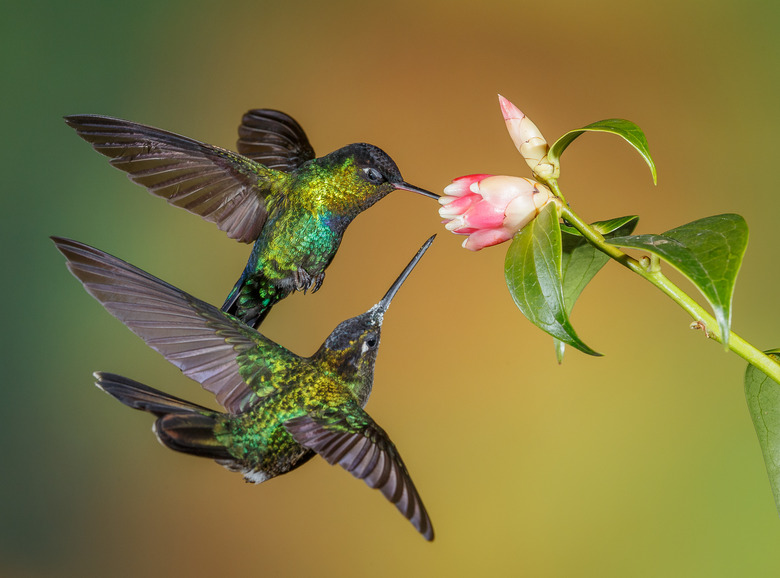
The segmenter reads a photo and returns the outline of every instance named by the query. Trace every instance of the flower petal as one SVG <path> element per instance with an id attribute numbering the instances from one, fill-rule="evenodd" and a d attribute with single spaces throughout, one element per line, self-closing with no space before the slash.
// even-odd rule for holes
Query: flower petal
<path id="1" fill-rule="evenodd" d="M 490 203 L 503 209 L 514 199 L 520 196 L 529 196 L 534 192 L 536 183 L 530 179 L 519 177 L 499 175 L 485 179 L 479 183 L 479 194 Z"/>
<path id="2" fill-rule="evenodd" d="M 535 217 L 539 214 L 540 209 L 550 201 L 553 196 L 549 189 L 536 182 L 536 187 L 531 195 L 517 198 L 510 202 L 506 209 L 505 214 L 504 226 L 511 230 L 519 231 Z"/>
<path id="3" fill-rule="evenodd" d="M 471 234 L 464 242 L 462 246 L 469 250 L 475 251 L 507 241 L 511 239 L 514 234 L 502 228 L 500 229 L 490 229 L 477 231 Z"/>
<path id="4" fill-rule="evenodd" d="M 442 218 L 454 218 L 460 215 L 462 215 L 475 204 L 482 200 L 482 196 L 472 193 L 467 193 L 469 194 L 459 197 L 449 197 L 453 200 L 439 208 L 439 213 Z"/>
<path id="5" fill-rule="evenodd" d="M 454 196 L 461 196 L 470 192 L 470 186 L 474 183 L 491 176 L 487 174 L 472 174 L 459 177 L 453 180 L 451 184 L 445 187 L 443 191 L 445 195 Z"/>
<path id="6" fill-rule="evenodd" d="M 484 229 L 500 227 L 504 221 L 504 206 L 500 205 L 496 206 L 482 199 L 481 201 L 472 205 L 463 215 L 465 222 L 470 226 L 479 229 Z"/>
<path id="7" fill-rule="evenodd" d="M 534 172 L 540 171 L 546 175 L 552 168 L 546 158 L 549 147 L 542 134 L 533 122 L 514 105 L 510 101 L 499 95 L 500 107 L 509 133 L 517 149 Z"/>
<path id="8" fill-rule="evenodd" d="M 514 120 L 522 120 L 525 116 L 513 103 L 501 95 L 499 93 L 499 102 L 503 117 L 505 121 Z"/>

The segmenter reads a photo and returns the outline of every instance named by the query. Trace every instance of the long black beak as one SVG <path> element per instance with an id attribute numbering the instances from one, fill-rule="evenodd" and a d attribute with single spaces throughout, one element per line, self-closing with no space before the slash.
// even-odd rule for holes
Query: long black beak
<path id="1" fill-rule="evenodd" d="M 387 292 L 380 302 L 375 307 L 380 313 L 384 314 L 398 290 L 432 243 L 436 236 L 435 234 L 426 241 Z"/>
<path id="2" fill-rule="evenodd" d="M 420 188 L 403 181 L 400 182 L 392 183 L 396 189 L 404 190 L 420 194 L 427 197 L 437 199 L 441 196 L 436 194 L 425 189 Z"/>

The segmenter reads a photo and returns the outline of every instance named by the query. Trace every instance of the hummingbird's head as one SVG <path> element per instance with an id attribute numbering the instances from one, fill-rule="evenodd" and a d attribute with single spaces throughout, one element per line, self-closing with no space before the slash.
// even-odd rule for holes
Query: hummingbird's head
<path id="1" fill-rule="evenodd" d="M 379 345 L 384 315 L 398 290 L 435 239 L 435 234 L 426 241 L 380 301 L 364 313 L 340 323 L 329 336 L 317 354 L 335 365 L 334 369 L 347 380 L 353 382 L 360 391 L 355 392 L 364 404 L 367 399 L 373 379 L 373 373 Z"/>
<path id="2" fill-rule="evenodd" d="M 423 195 L 431 198 L 438 199 L 439 195 L 405 182 L 396 164 L 388 154 L 378 147 L 365 143 L 358 143 L 346 148 L 354 147 L 355 165 L 362 171 L 363 179 L 376 186 L 386 187 L 388 191 L 395 190 L 405 190 Z"/>
<path id="3" fill-rule="evenodd" d="M 403 178 L 396 164 L 390 156 L 378 147 L 365 143 L 355 143 L 342 148 L 326 156 L 322 160 L 334 167 L 339 167 L 345 170 L 341 177 L 347 181 L 338 184 L 341 191 L 348 191 L 353 193 L 351 200 L 356 201 L 360 211 L 364 210 L 394 190 L 405 190 L 417 193 L 431 198 L 438 199 L 439 195 L 407 183 Z"/>
<path id="4" fill-rule="evenodd" d="M 373 372 L 380 341 L 383 312 L 376 310 L 376 306 L 367 312 L 340 323 L 328 337 L 320 351 L 332 365 L 334 370 L 349 382 L 354 382 L 360 385 L 368 384 L 368 390 L 373 380 Z"/>

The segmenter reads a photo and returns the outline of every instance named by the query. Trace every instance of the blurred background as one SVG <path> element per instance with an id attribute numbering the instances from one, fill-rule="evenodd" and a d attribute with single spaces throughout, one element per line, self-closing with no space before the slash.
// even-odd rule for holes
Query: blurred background
<path id="1" fill-rule="evenodd" d="M 780 525 L 741 385 L 745 363 L 688 328 L 691 319 L 651 286 L 614 264 L 608 264 L 579 300 L 572 319 L 581 338 L 607 356 L 593 359 L 570 349 L 562 366 L 556 365 L 552 340 L 521 317 L 503 283 L 505 245 L 472 254 L 441 227 L 434 202 L 411 194 L 396 192 L 353 222 L 318 294 L 293 296 L 274 308 L 262 332 L 303 356 L 313 353 L 336 324 L 374 304 L 422 242 L 435 231 L 440 236 L 397 297 L 385 321 L 374 391 L 367 409 L 394 439 L 430 512 L 438 537 L 429 545 L 378 493 L 320 459 L 257 488 L 206 460 L 174 453 L 160 446 L 150 431 L 152 416 L 125 408 L 92 386 L 94 370 L 115 371 L 195 402 L 213 405 L 213 399 L 106 313 L 67 271 L 48 235 L 73 237 L 119 256 L 206 300 L 220 305 L 245 263 L 250 248 L 230 240 L 216 227 L 169 205 L 132 183 L 63 123 L 63 114 L 98 113 L 128 118 L 233 149 L 240 116 L 252 107 L 281 108 L 300 121 L 319 155 L 354 141 L 374 142 L 394 157 L 408 182 L 439 191 L 457 176 L 477 172 L 530 176 L 505 131 L 495 94 L 504 94 L 532 118 L 551 142 L 564 132 L 604 118 L 628 118 L 643 127 L 660 174 L 657 187 L 639 154 L 615 136 L 586 134 L 563 155 L 561 186 L 575 209 L 589 221 L 640 214 L 639 233 L 660 232 L 707 215 L 736 211 L 750 223 L 751 238 L 734 299 L 734 330 L 761 348 L 778 347 L 776 224 L 780 210 L 773 168 L 777 162 L 780 5 L 771 1 L 541 2 L 406 1 L 378 3 L 148 1 L 125 2 L 8 2 L 2 10 L 2 192 L 4 404 L 0 405 L 0 575 L 9 577 L 191 575 L 337 576 L 778 576 Z"/>

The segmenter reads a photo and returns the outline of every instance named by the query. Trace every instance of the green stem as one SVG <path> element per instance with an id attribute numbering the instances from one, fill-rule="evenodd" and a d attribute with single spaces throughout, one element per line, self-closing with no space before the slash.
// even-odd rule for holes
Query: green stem
<path id="1" fill-rule="evenodd" d="M 544 184 L 548 186 L 555 196 L 557 196 L 565 206 L 566 201 L 564 196 L 558 185 L 557 179 L 540 179 Z"/>
<path id="2" fill-rule="evenodd" d="M 614 260 L 636 273 L 657 287 L 679 305 L 697 322 L 703 324 L 708 337 L 719 343 L 723 343 L 716 319 L 687 294 L 661 273 L 660 268 L 651 266 L 647 268 L 615 246 L 608 244 L 604 237 L 583 221 L 566 205 L 560 209 L 561 216 L 581 233 L 591 244 Z M 780 384 L 780 364 L 776 362 L 732 331 L 729 337 L 728 349 L 732 351 L 762 371 Z"/>

